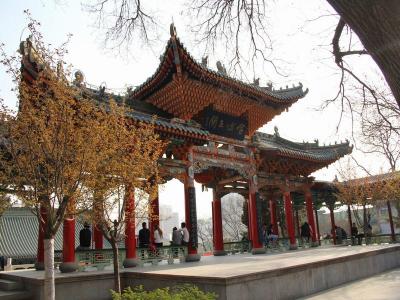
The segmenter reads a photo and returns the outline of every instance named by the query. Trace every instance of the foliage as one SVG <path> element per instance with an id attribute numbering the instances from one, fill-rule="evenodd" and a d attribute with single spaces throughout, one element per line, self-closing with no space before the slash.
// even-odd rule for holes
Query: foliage
<path id="1" fill-rule="evenodd" d="M 31 34 L 30 38 L 21 44 L 19 55 L 8 56 L 0 44 L 1 61 L 15 84 L 15 91 L 19 99 L 19 112 L 14 112 L 2 105 L 0 111 L 1 136 L 0 169 L 0 182 L 21 200 L 25 206 L 32 207 L 36 212 L 40 222 L 44 225 L 44 239 L 53 239 L 66 214 L 71 217 L 83 211 L 97 221 L 106 237 L 115 244 L 118 240 L 123 223 L 125 204 L 120 207 L 118 219 L 114 215 L 120 201 L 120 197 L 112 197 L 120 187 L 130 188 L 139 187 L 153 198 L 153 192 L 158 180 L 158 166 L 157 161 L 164 148 L 152 124 L 136 123 L 126 116 L 131 114 L 130 110 L 122 105 L 118 105 L 112 100 L 110 95 L 100 95 L 94 91 L 86 88 L 81 81 L 69 82 L 71 68 L 65 68 L 64 56 L 67 52 L 65 43 L 55 49 L 44 43 L 42 35 L 37 28 L 41 25 L 27 13 L 29 20 L 28 28 Z M 45 266 L 50 256 L 45 254 Z M 44 210 L 44 215 L 38 212 Z"/>
<path id="2" fill-rule="evenodd" d="M 185 284 L 187 285 L 178 286 L 171 289 L 167 287 L 158 289 L 151 291 L 145 291 L 143 286 L 139 286 L 132 289 L 130 287 L 124 290 L 122 294 L 119 294 L 113 291 L 112 292 L 112 299 L 115 300 L 180 300 L 213 300 L 217 298 L 216 294 L 212 293 L 206 293 L 202 291 L 196 286 Z"/>

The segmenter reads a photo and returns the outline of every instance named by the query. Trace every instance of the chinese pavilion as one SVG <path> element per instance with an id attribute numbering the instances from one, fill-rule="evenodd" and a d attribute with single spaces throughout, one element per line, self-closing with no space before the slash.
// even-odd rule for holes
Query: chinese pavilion
<path id="1" fill-rule="evenodd" d="M 303 90 L 302 84 L 289 88 L 274 89 L 271 85 L 262 88 L 256 80 L 253 84 L 248 84 L 228 76 L 221 63 L 217 63 L 218 72 L 208 68 L 206 58 L 200 64 L 189 53 L 177 37 L 175 27 L 171 25 L 171 35 L 156 71 L 148 80 L 134 90 L 129 90 L 126 97 L 113 96 L 116 101 L 124 102 L 135 111 L 128 116 L 135 122 L 151 122 L 154 114 L 156 130 L 162 138 L 169 142 L 164 155 L 159 160 L 162 175 L 165 181 L 176 178 L 184 183 L 185 207 L 185 221 L 190 233 L 187 261 L 195 261 L 200 259 L 197 250 L 197 226 L 195 181 L 213 189 L 212 211 L 214 255 L 224 255 L 221 209 L 221 196 L 234 192 L 243 195 L 248 201 L 249 236 L 253 254 L 266 252 L 259 235 L 261 225 L 260 216 L 260 203 L 268 200 L 274 232 L 278 233 L 276 211 L 276 200 L 283 197 L 287 228 L 291 249 L 297 249 L 294 226 L 291 193 L 303 193 L 306 205 L 308 222 L 312 228 L 312 242 L 317 242 L 314 217 L 312 193 L 313 179 L 311 173 L 334 162 L 341 157 L 351 152 L 352 148 L 348 142 L 325 146 L 320 146 L 317 141 L 310 143 L 298 143 L 281 138 L 277 129 L 273 135 L 256 131 L 307 94 L 308 90 Z M 74 262 L 74 220 L 66 219 L 64 225 L 64 238 L 63 261 L 68 264 Z M 135 266 L 136 247 L 134 221 L 126 225 L 126 252 L 125 267 Z M 28 80 L 35 77 L 35 62 L 29 44 L 23 45 L 23 74 Z M 88 88 L 78 82 L 78 86 L 86 93 L 101 101 L 106 101 L 111 97 L 104 89 L 96 90 Z M 96 249 L 102 248 L 101 233 L 94 231 Z M 38 262 L 43 261 L 42 237 L 39 237 Z M 153 199 L 153 213 L 158 216 L 158 199 Z M 151 228 L 159 221 L 155 220 L 151 224 Z"/>

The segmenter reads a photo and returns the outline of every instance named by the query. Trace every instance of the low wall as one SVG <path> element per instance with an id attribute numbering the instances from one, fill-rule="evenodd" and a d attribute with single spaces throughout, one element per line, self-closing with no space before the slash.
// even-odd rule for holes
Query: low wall
<path id="1" fill-rule="evenodd" d="M 123 270 L 121 276 L 122 287 L 142 285 L 147 289 L 176 285 L 184 283 L 191 283 L 206 291 L 216 292 L 221 300 L 252 299 L 291 299 L 305 296 L 355 280 L 367 277 L 400 266 L 400 246 L 386 248 L 329 259 L 321 260 L 290 267 L 258 272 L 239 276 L 227 277 L 187 276 L 157 274 L 153 272 L 135 272 Z M 56 280 L 56 300 L 72 299 L 77 300 L 102 300 L 110 299 L 110 291 L 113 287 L 113 274 L 109 271 L 99 272 L 76 273 L 66 275 L 58 274 Z M 20 281 L 27 290 L 31 291 L 37 300 L 42 300 L 43 280 L 34 278 L 34 273 L 27 274 L 16 272 L 4 274 L 0 274 L 0 278 L 6 278 Z"/>
<path id="2" fill-rule="evenodd" d="M 205 291 L 211 291 L 217 293 L 220 300 L 265 299 L 290 299 L 302 297 L 352 281 L 370 276 L 400 266 L 400 247 L 394 247 L 383 249 L 326 260 L 268 271 L 249 274 L 241 276 L 225 278 L 168 275 L 150 274 L 124 273 L 124 277 L 125 285 L 129 286 L 142 285 L 147 289 L 151 289 L 185 283 L 191 283 L 195 284 Z"/>

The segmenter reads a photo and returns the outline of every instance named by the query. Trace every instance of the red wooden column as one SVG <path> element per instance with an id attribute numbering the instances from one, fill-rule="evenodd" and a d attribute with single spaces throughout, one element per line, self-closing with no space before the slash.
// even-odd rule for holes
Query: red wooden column
<path id="1" fill-rule="evenodd" d="M 250 241 L 252 240 L 251 231 L 251 224 L 250 207 L 250 202 L 248 198 L 246 201 L 247 205 L 247 209 L 248 221 L 248 227 L 247 225 L 248 231 L 248 240 Z"/>
<path id="2" fill-rule="evenodd" d="M 310 187 L 307 186 L 304 191 L 306 206 L 307 217 L 308 223 L 311 228 L 312 232 L 311 233 L 312 246 L 316 246 L 319 244 L 317 240 L 317 231 L 315 223 L 314 215 L 313 202 Z"/>
<path id="3" fill-rule="evenodd" d="M 94 245 L 96 250 L 101 249 L 103 249 L 103 235 L 101 231 L 96 225 L 94 222 L 93 227 L 93 235 Z"/>
<path id="4" fill-rule="evenodd" d="M 136 255 L 136 246 L 135 223 L 135 208 L 134 189 L 127 189 L 126 194 L 127 192 L 127 202 L 125 208 L 125 212 L 126 216 L 125 219 L 125 240 L 126 256 L 123 262 L 124 268 L 134 267 L 138 265 L 138 261 Z"/>
<path id="5" fill-rule="evenodd" d="M 283 194 L 285 211 L 286 223 L 288 234 L 290 244 L 289 247 L 290 250 L 294 250 L 297 249 L 297 245 L 295 235 L 295 229 L 293 217 L 293 212 L 290 191 L 286 190 Z"/>
<path id="6" fill-rule="evenodd" d="M 148 218 L 149 220 L 150 240 L 151 243 L 154 243 L 154 236 L 155 226 L 158 225 L 159 227 L 159 201 L 158 192 L 157 190 L 157 195 L 151 200 L 150 209 Z"/>
<path id="7" fill-rule="evenodd" d="M 393 221 L 391 206 L 390 201 L 387 201 L 387 205 L 389 217 L 390 226 L 391 230 L 391 236 L 392 242 L 395 242 L 396 240 L 395 231 Z"/>
<path id="8" fill-rule="evenodd" d="M 194 182 L 194 170 L 192 165 L 193 163 L 193 151 L 192 147 L 188 147 L 186 160 L 188 165 L 187 171 L 184 177 L 184 185 L 185 207 L 185 219 L 186 227 L 189 231 L 189 235 L 188 254 L 186 258 L 187 262 L 200 260 L 200 256 L 197 252 L 198 243 L 197 226 L 196 196 Z"/>
<path id="9" fill-rule="evenodd" d="M 214 187 L 213 192 L 212 212 L 213 228 L 213 240 L 214 244 L 213 255 L 215 256 L 219 256 L 226 255 L 226 252 L 224 251 L 223 236 L 222 218 L 221 199 L 218 194 L 215 187 Z"/>
<path id="10" fill-rule="evenodd" d="M 321 245 L 320 238 L 319 220 L 318 217 L 318 210 L 315 208 L 314 210 L 315 214 L 316 228 L 317 232 L 317 236 L 318 244 Z"/>
<path id="11" fill-rule="evenodd" d="M 64 219 L 63 228 L 63 261 L 60 265 L 60 271 L 64 273 L 77 271 L 77 265 L 75 259 L 75 219 L 72 213 L 71 214 L 72 209 L 75 205 L 72 199 L 67 209 L 67 213 Z"/>
<path id="12" fill-rule="evenodd" d="M 272 199 L 272 197 L 269 201 L 270 217 L 270 222 L 272 225 L 272 229 L 274 234 L 278 235 L 278 229 L 276 209 L 276 199 Z"/>
<path id="13" fill-rule="evenodd" d="M 261 229 L 258 223 L 257 206 L 257 202 L 261 200 L 259 200 L 259 196 L 257 184 L 257 175 L 253 175 L 249 180 L 249 229 L 251 238 L 252 246 L 252 254 L 260 254 L 265 253 L 265 248 L 260 240 L 259 233 Z"/>
<path id="14" fill-rule="evenodd" d="M 44 222 L 39 221 L 38 241 L 37 254 L 37 260 L 35 264 L 36 271 L 37 270 L 44 270 L 44 228 L 47 218 L 46 210 L 42 205 L 40 208 L 40 216 L 43 221 Z"/>

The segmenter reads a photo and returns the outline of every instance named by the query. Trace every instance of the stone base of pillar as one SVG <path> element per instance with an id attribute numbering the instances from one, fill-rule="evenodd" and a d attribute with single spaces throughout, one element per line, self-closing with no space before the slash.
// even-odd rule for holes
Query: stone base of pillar
<path id="1" fill-rule="evenodd" d="M 266 253 L 266 249 L 263 247 L 261 248 L 252 248 L 251 252 L 253 255 L 258 254 L 264 254 Z"/>
<path id="2" fill-rule="evenodd" d="M 36 262 L 34 265 L 35 269 L 38 270 L 44 270 L 44 262 Z"/>
<path id="3" fill-rule="evenodd" d="M 319 242 L 317 241 L 313 241 L 315 242 L 311 242 L 311 247 L 318 247 L 319 246 Z"/>
<path id="4" fill-rule="evenodd" d="M 227 252 L 224 250 L 213 250 L 213 255 L 216 256 L 222 256 L 227 255 Z"/>
<path id="5" fill-rule="evenodd" d="M 126 268 L 130 268 L 135 267 L 139 265 L 139 263 L 138 259 L 134 258 L 125 258 L 123 262 L 123 267 Z"/>
<path id="6" fill-rule="evenodd" d="M 185 261 L 187 262 L 191 262 L 200 261 L 201 256 L 198 254 L 189 254 L 185 257 Z"/>
<path id="7" fill-rule="evenodd" d="M 298 248 L 297 244 L 290 244 L 289 249 L 290 250 L 297 250 Z"/>
<path id="8" fill-rule="evenodd" d="M 64 262 L 60 264 L 59 269 L 62 273 L 66 273 L 75 272 L 78 268 L 78 267 L 77 263 L 73 262 Z"/>

